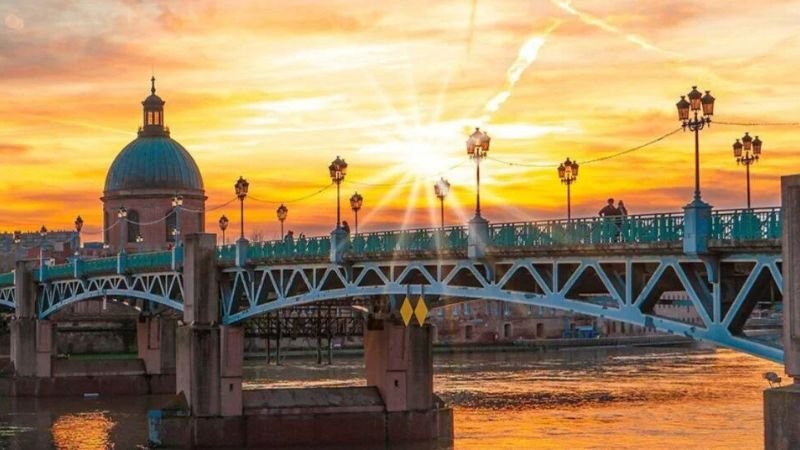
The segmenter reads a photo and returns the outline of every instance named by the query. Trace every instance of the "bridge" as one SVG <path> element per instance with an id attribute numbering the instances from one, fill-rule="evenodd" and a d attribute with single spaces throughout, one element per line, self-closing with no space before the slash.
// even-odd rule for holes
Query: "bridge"
<path id="1" fill-rule="evenodd" d="M 785 207 L 712 211 L 689 204 L 684 211 L 608 218 L 590 218 L 490 224 L 477 215 L 467 226 L 362 233 L 351 236 L 336 228 L 330 236 L 252 243 L 245 240 L 219 247 L 213 234 L 191 234 L 170 252 L 120 253 L 113 257 L 86 259 L 77 256 L 66 264 L 50 266 L 19 260 L 13 273 L 0 274 L 0 305 L 11 310 L 11 357 L 15 376 L 10 382 L 0 377 L 0 389 L 15 395 L 55 395 L 88 386 L 96 392 L 114 392 L 120 385 L 142 386 L 136 393 L 178 393 L 173 408 L 151 411 L 151 441 L 173 446 L 215 443 L 243 447 L 327 442 L 339 445 L 419 439 L 452 439 L 452 412 L 433 395 L 432 328 L 426 324 L 403 326 L 398 318 L 407 297 L 424 319 L 428 309 L 479 299 L 546 307 L 617 321 L 710 342 L 786 364 L 791 374 L 800 374 L 797 352 L 782 349 L 778 330 L 747 330 L 748 318 L 758 305 L 768 304 L 773 312 L 779 313 L 784 296 L 784 266 L 786 234 L 797 234 L 797 212 L 784 196 Z M 277 394 L 268 390 L 242 390 L 243 323 L 281 311 L 296 310 L 305 318 L 333 305 L 362 312 L 367 387 L 335 391 Z M 145 311 L 137 324 L 137 349 L 145 378 L 91 373 L 82 379 L 57 373 L 52 355 L 53 314 L 76 302 L 104 298 L 127 302 Z M 786 396 L 800 395 L 799 391 L 774 391 L 774 401 L 765 400 L 767 431 L 779 437 L 795 413 L 783 411 Z M 683 291 L 694 314 L 691 320 L 664 314 L 657 306 L 666 292 Z M 269 430 L 284 429 L 291 419 L 293 433 L 273 433 Z M 283 398 L 296 399 L 291 408 L 280 407 Z M 354 430 L 343 443 L 341 429 Z M 177 314 L 152 314 L 159 310 L 175 310 Z M 800 187 L 800 177 L 787 178 Z M 785 214 L 795 218 L 784 224 Z"/>
<path id="2" fill-rule="evenodd" d="M 706 341 L 776 361 L 784 361 L 778 336 L 746 336 L 744 325 L 757 303 L 767 301 L 780 303 L 783 290 L 781 267 L 781 208 L 718 210 L 711 214 L 704 251 L 687 250 L 684 237 L 687 227 L 683 211 L 607 218 L 589 218 L 489 224 L 480 242 L 467 226 L 362 233 L 337 242 L 337 235 L 255 243 L 241 242 L 216 248 L 222 323 L 229 326 L 282 309 L 321 304 L 340 299 L 383 299 L 389 311 L 397 311 L 403 298 L 423 296 L 429 309 L 479 298 L 552 308 L 626 323 Z M 183 245 L 169 251 L 150 253 L 121 253 L 114 257 L 85 260 L 76 256 L 68 264 L 34 267 L 31 273 L 36 284 L 36 315 L 41 321 L 68 305 L 89 299 L 108 298 L 155 304 L 182 312 L 184 308 Z M 685 291 L 700 323 L 657 315 L 653 308 L 666 291 Z M 0 306 L 16 309 L 14 272 L 0 275 Z M 769 285 L 774 286 L 772 299 L 763 294 Z M 470 255 L 471 240 L 478 251 Z"/>

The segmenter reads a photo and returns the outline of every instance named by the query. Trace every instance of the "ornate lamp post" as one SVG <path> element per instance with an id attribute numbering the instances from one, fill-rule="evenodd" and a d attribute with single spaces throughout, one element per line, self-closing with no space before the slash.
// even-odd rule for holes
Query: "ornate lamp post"
<path id="1" fill-rule="evenodd" d="M 229 224 L 229 219 L 224 215 L 222 215 L 219 220 L 218 223 L 219 223 L 219 227 L 222 233 L 222 242 L 223 246 L 227 244 L 226 243 L 225 232 Z"/>
<path id="2" fill-rule="evenodd" d="M 332 182 L 336 184 L 337 188 L 337 217 L 336 228 L 339 229 L 341 224 L 340 209 L 340 186 L 345 177 L 347 168 L 348 166 L 344 159 L 337 156 L 335 160 L 330 164 L 329 171 Z"/>
<path id="3" fill-rule="evenodd" d="M 282 203 L 276 210 L 277 217 L 280 222 L 280 231 L 281 229 L 280 238 L 283 239 L 284 237 L 284 222 L 287 218 L 288 212 L 288 208 Z"/>
<path id="4" fill-rule="evenodd" d="M 78 215 L 75 220 L 74 223 L 76 233 L 75 252 L 74 252 L 77 257 L 79 255 L 80 239 L 80 235 L 82 228 L 84 224 L 84 221 L 80 215 Z"/>
<path id="5" fill-rule="evenodd" d="M 434 188 L 436 197 L 440 200 L 440 224 L 441 228 L 444 228 L 444 200 L 448 194 L 450 188 L 450 184 L 447 180 L 442 177 L 435 183 Z"/>
<path id="6" fill-rule="evenodd" d="M 141 251 L 141 246 L 144 241 L 144 239 L 140 234 L 136 236 L 136 241 L 138 248 L 139 246 L 139 251 Z"/>
<path id="7" fill-rule="evenodd" d="M 747 208 L 751 209 L 750 169 L 750 166 L 758 161 L 761 153 L 762 142 L 757 135 L 754 140 L 747 131 L 741 140 L 737 139 L 733 146 L 734 157 L 736 158 L 737 164 L 743 164 L 746 168 L 747 204 Z"/>
<path id="8" fill-rule="evenodd" d="M 175 213 L 175 227 L 173 231 L 173 235 L 175 236 L 175 245 L 176 247 L 180 245 L 180 236 L 181 232 L 180 223 L 180 216 L 181 208 L 183 204 L 183 196 L 176 193 L 172 199 L 172 205 L 174 209 Z"/>
<path id="9" fill-rule="evenodd" d="M 558 167 L 558 175 L 562 183 L 567 186 L 567 218 L 569 222 L 571 219 L 571 184 L 575 182 L 577 178 L 579 166 L 577 162 L 573 161 L 572 162 L 569 157 Z"/>
<path id="10" fill-rule="evenodd" d="M 715 98 L 710 95 L 710 91 L 706 91 L 705 96 L 697 90 L 697 86 L 693 86 L 691 91 L 686 96 L 682 96 L 676 106 L 678 110 L 679 118 L 682 124 L 684 130 L 688 129 L 695 133 L 695 181 L 694 200 L 699 203 L 701 199 L 700 187 L 699 131 L 711 123 L 711 116 L 713 115 Z M 693 112 L 693 118 L 690 118 L 690 111 Z M 685 101 L 687 96 L 690 101 Z M 702 117 L 700 113 L 702 107 Z"/>
<path id="11" fill-rule="evenodd" d="M 15 259 L 19 259 L 19 249 L 22 238 L 22 232 L 19 230 L 15 230 L 13 233 L 13 241 L 15 245 Z"/>
<path id="12" fill-rule="evenodd" d="M 470 135 L 466 143 L 467 152 L 470 158 L 476 161 L 476 217 L 481 217 L 480 204 L 480 162 L 488 154 L 491 139 L 487 133 L 483 132 L 478 128 L 476 128 L 472 135 Z"/>
<path id="13" fill-rule="evenodd" d="M 43 279 L 44 267 L 44 248 L 46 239 L 48 232 L 47 228 L 43 224 L 39 232 L 41 239 L 39 249 L 39 260 L 40 264 L 39 268 L 40 274 L 40 279 Z"/>
<path id="14" fill-rule="evenodd" d="M 120 247 L 119 251 L 124 254 L 125 248 L 125 237 L 126 227 L 122 226 L 127 222 L 127 211 L 125 207 L 121 206 L 118 211 L 118 216 L 120 223 Z"/>
<path id="15" fill-rule="evenodd" d="M 354 212 L 355 220 L 355 230 L 354 235 L 358 235 L 358 211 L 362 208 L 363 204 L 363 196 L 356 192 L 350 197 L 350 204 L 351 208 Z"/>
<path id="16" fill-rule="evenodd" d="M 245 240 L 244 235 L 244 209 L 243 204 L 244 200 L 247 195 L 249 188 L 249 184 L 246 179 L 240 176 L 235 185 L 235 190 L 236 194 L 240 201 L 240 223 L 241 229 L 240 236 L 240 240 L 243 241 Z"/>

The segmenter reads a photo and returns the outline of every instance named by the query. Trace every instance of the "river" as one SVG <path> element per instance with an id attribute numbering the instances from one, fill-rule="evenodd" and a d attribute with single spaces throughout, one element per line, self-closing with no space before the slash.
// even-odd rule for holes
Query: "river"
<path id="1" fill-rule="evenodd" d="M 780 365 L 730 351 L 695 348 L 619 348 L 565 350 L 543 353 L 482 353 L 435 356 L 435 391 L 455 409 L 455 449 L 686 449 L 763 449 L 762 392 L 767 386 L 762 374 L 767 371 L 783 373 Z M 0 449 L 126 449 L 146 448 L 146 410 L 164 403 L 166 397 L 104 397 L 93 399 L 0 399 Z M 337 358 L 332 366 L 319 366 L 307 360 L 289 360 L 285 366 L 266 366 L 256 361 L 246 361 L 246 387 L 350 386 L 364 384 L 361 358 Z"/>

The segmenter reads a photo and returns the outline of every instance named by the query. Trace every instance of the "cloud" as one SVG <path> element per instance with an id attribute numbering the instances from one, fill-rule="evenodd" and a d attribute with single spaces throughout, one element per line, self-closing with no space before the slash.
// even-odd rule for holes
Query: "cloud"
<path id="1" fill-rule="evenodd" d="M 24 20 L 17 16 L 13 14 L 8 14 L 5 18 L 5 25 L 9 28 L 16 31 L 20 31 L 24 29 L 25 25 Z"/>

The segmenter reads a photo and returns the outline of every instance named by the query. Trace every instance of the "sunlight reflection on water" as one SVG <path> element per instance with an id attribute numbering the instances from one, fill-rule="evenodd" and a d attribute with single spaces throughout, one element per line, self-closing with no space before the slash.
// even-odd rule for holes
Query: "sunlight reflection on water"
<path id="1" fill-rule="evenodd" d="M 456 449 L 582 449 L 763 448 L 761 392 L 767 387 L 761 375 L 766 371 L 782 372 L 781 366 L 727 350 L 637 348 L 633 349 L 584 349 L 545 353 L 491 353 L 435 356 L 435 391 L 455 409 Z M 146 410 L 164 401 L 163 397 L 108 397 L 90 401 L 83 399 L 15 399 L 5 404 L 0 401 L 0 448 L 21 449 L 55 448 L 59 449 L 142 448 L 146 441 Z M 317 366 L 313 361 L 289 360 L 282 366 L 265 366 L 262 361 L 247 361 L 245 387 L 311 387 L 364 385 L 364 376 L 361 358 L 336 358 L 334 366 Z"/>

